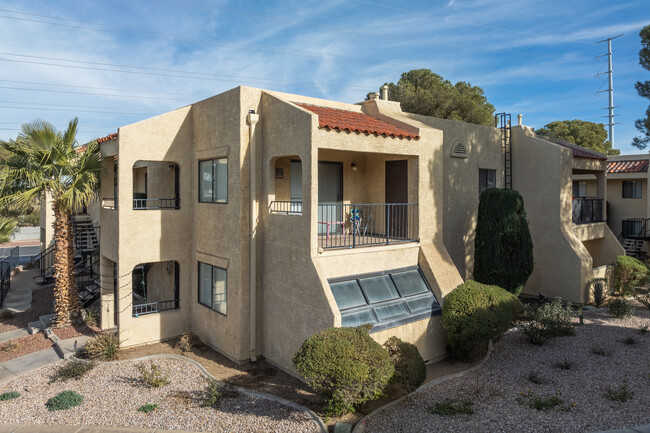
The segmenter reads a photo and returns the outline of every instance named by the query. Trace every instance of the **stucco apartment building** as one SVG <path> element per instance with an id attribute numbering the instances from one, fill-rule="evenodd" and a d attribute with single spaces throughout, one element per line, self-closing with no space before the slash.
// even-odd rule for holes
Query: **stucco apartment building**
<path id="1" fill-rule="evenodd" d="M 621 155 L 608 157 L 607 179 L 608 225 L 621 242 L 629 255 L 638 256 L 642 254 L 647 255 L 647 242 L 649 235 L 648 219 L 650 218 L 650 200 L 648 200 L 648 167 L 650 158 L 650 154 L 640 154 L 636 155 Z"/>
<path id="2" fill-rule="evenodd" d="M 105 163 L 101 195 L 102 328 L 118 327 L 121 346 L 144 344 L 190 332 L 236 362 L 262 357 L 290 371 L 292 356 L 311 333 L 330 327 L 373 323 L 372 336 L 381 343 L 394 334 L 417 345 L 425 360 L 444 357 L 445 340 L 439 314 L 446 295 L 471 275 L 474 230 L 480 190 L 508 182 L 524 196 L 535 247 L 535 271 L 525 290 L 534 297 L 540 292 L 578 302 L 587 301 L 590 282 L 622 249 L 605 223 L 605 157 L 536 137 L 530 128 L 521 125 L 498 129 L 431 118 L 402 112 L 399 103 L 376 99 L 354 105 L 245 87 L 239 87 L 194 104 L 125 127 L 100 142 Z M 596 205 L 574 219 L 576 203 L 572 198 L 573 180 L 582 176 L 593 182 Z M 509 149 L 509 162 L 504 162 L 504 145 Z"/>

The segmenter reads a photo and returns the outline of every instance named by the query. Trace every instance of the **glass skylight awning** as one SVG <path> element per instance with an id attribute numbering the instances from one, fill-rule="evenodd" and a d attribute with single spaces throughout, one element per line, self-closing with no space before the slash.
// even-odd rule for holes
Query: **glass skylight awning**
<path id="1" fill-rule="evenodd" d="M 400 269 L 371 274 L 357 275 L 328 280 L 331 289 L 340 311 L 343 327 L 351 327 L 367 324 L 373 324 L 372 332 L 387 329 L 424 319 L 441 313 L 441 309 L 419 267 Z"/>

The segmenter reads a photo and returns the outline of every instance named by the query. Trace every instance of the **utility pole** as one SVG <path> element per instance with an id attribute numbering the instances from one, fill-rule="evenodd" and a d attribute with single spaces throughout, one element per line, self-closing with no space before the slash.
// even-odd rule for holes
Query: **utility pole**
<path id="1" fill-rule="evenodd" d="M 608 109 L 608 115 L 603 117 L 608 117 L 609 139 L 612 145 L 612 148 L 615 148 L 614 143 L 614 116 L 615 118 L 614 110 L 615 106 L 613 100 L 613 78 L 612 55 L 612 48 L 611 41 L 624 35 L 620 33 L 620 35 L 602 40 L 595 43 L 596 44 L 607 42 L 608 51 L 607 54 L 600 55 L 595 58 L 599 58 L 608 55 L 608 71 L 606 72 L 598 73 L 596 76 L 607 74 L 609 83 L 608 89 L 609 99 L 609 103 L 608 107 L 604 107 L 604 109 Z M 605 92 L 600 90 L 597 93 Z"/>

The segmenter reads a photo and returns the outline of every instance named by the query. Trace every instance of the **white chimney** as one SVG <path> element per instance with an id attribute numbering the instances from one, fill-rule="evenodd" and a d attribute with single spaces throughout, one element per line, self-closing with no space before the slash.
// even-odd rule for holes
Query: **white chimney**
<path id="1" fill-rule="evenodd" d="M 387 101 L 388 99 L 388 84 L 387 86 L 386 84 L 382 86 L 382 99 Z"/>
<path id="2" fill-rule="evenodd" d="M 522 120 L 523 116 L 522 114 L 518 114 L 517 116 L 518 120 L 518 125 L 521 126 L 522 126 Z"/>
<path id="3" fill-rule="evenodd" d="M 380 98 L 380 94 L 379 92 L 375 92 L 373 95 L 373 99 L 375 100 L 379 100 Z"/>

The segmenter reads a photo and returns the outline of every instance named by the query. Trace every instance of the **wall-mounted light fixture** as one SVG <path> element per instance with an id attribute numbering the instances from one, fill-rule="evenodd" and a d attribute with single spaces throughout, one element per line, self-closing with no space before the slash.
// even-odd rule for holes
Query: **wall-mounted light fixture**
<path id="1" fill-rule="evenodd" d="M 358 169 L 358 167 L 356 163 L 351 163 L 351 167 L 352 171 L 355 171 L 355 173 Z"/>

